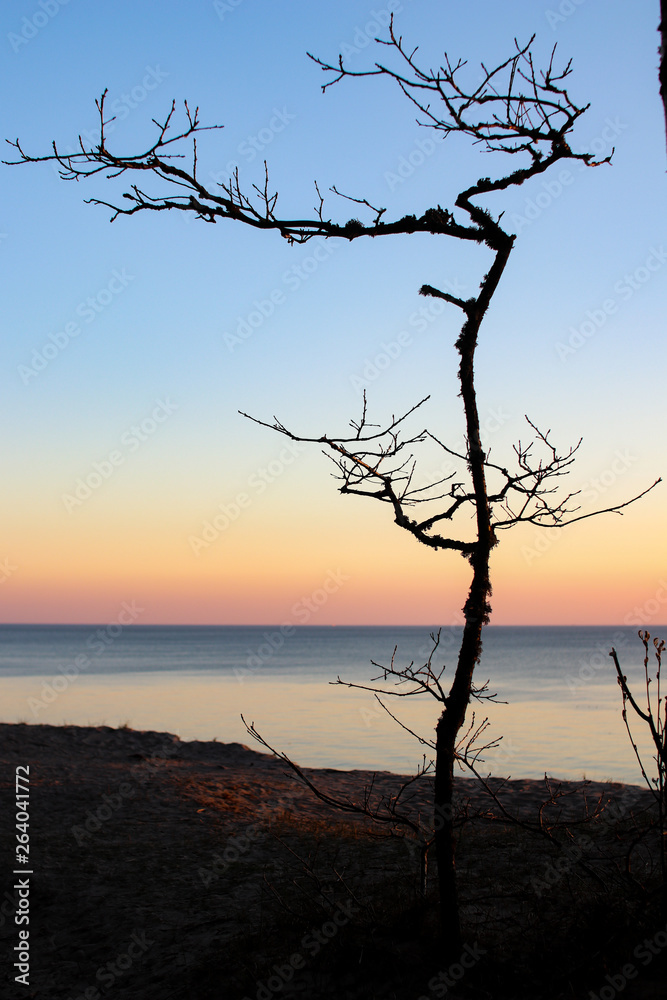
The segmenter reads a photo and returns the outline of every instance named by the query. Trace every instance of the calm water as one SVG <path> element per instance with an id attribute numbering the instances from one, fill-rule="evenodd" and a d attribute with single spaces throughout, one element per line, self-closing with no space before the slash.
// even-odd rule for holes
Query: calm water
<path id="1" fill-rule="evenodd" d="M 421 759 L 421 747 L 385 714 L 371 693 L 330 685 L 337 677 L 365 685 L 379 672 L 369 662 L 389 663 L 395 646 L 397 663 L 423 662 L 432 645 L 427 627 L 303 627 L 282 632 L 279 627 L 49 626 L 0 626 L 0 682 L 3 692 L 2 721 L 121 725 L 178 733 L 184 739 L 214 739 L 252 744 L 240 718 L 241 711 L 275 747 L 289 753 L 304 765 L 372 768 L 410 772 Z M 474 705 L 478 720 L 489 716 L 491 737 L 504 736 L 499 748 L 487 755 L 487 770 L 517 777 L 550 774 L 565 778 L 587 777 L 640 783 L 641 778 L 620 717 L 620 698 L 609 650 L 614 644 L 629 678 L 636 677 L 639 695 L 644 651 L 634 627 L 490 627 L 486 631 L 483 658 L 476 677 L 478 684 L 486 680 L 506 705 L 483 703 Z M 430 739 L 439 705 L 432 698 L 388 699 L 387 704 L 413 729 Z M 445 679 L 455 664 L 459 629 L 443 629 L 435 662 L 448 666 Z M 667 635 L 667 629 L 655 627 L 655 634 Z"/>

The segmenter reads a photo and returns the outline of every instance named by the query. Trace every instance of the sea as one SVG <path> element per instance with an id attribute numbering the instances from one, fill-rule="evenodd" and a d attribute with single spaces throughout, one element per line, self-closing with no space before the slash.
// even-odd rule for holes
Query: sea
<path id="1" fill-rule="evenodd" d="M 445 691 L 454 673 L 461 628 L 323 626 L 316 627 L 112 625 L 0 625 L 0 720 L 6 722 L 120 726 L 178 734 L 183 739 L 242 743 L 263 751 L 245 727 L 253 724 L 268 744 L 304 766 L 411 773 L 431 755 L 434 730 L 441 706 L 430 694 L 409 695 L 410 686 L 385 677 L 383 667 L 421 666 L 429 657 Z M 512 777 L 579 779 L 644 783 L 622 716 L 621 694 L 610 653 L 614 647 L 639 703 L 645 708 L 644 647 L 634 626 L 489 626 L 485 629 L 483 651 L 475 676 L 476 685 L 497 697 L 472 701 L 468 720 L 476 726 L 486 722 L 481 742 L 491 744 L 479 766 L 486 773 Z M 649 778 L 656 771 L 645 723 L 627 716 Z M 651 634 L 667 637 L 667 627 L 655 626 Z M 656 667 L 652 643 L 649 671 Z M 379 699 L 370 688 L 383 689 Z"/>

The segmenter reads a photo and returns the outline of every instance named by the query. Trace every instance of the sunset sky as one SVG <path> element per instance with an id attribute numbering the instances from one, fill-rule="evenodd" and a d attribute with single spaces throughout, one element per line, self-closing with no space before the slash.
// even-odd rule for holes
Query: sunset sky
<path id="1" fill-rule="evenodd" d="M 418 296 L 424 282 L 472 297 L 490 262 L 489 251 L 432 235 L 290 246 L 278 237 L 228 222 L 212 226 L 180 214 L 144 214 L 109 225 L 110 210 L 83 203 L 127 190 L 98 177 L 79 184 L 65 182 L 47 165 L 4 167 L 0 249 L 3 259 L 0 622 L 86 622 L 114 621 L 124 601 L 141 606 L 140 623 L 452 624 L 465 599 L 470 569 L 460 556 L 428 550 L 393 524 L 389 508 L 337 493 L 331 466 L 316 447 L 288 449 L 284 439 L 238 416 L 239 409 L 310 435 L 344 433 L 367 388 L 370 418 L 380 423 L 431 394 L 411 428 L 427 427 L 453 447 L 461 444 L 463 424 L 456 383 L 458 311 Z M 387 208 L 387 220 L 453 203 L 459 189 L 497 168 L 512 170 L 457 135 L 445 141 L 415 123 L 414 109 L 387 79 L 346 80 L 322 94 L 323 74 L 305 52 L 333 60 L 344 50 L 353 70 L 370 66 L 376 57 L 373 39 L 394 9 L 399 31 L 430 67 L 446 52 L 469 61 L 470 80 L 536 32 L 536 53 L 544 62 L 556 42 L 558 59 L 574 59 L 569 91 L 577 103 L 592 103 L 575 130 L 572 146 L 606 157 L 615 146 L 613 164 L 588 171 L 569 164 L 486 203 L 518 237 L 507 271 L 482 328 L 477 363 L 480 414 L 493 458 L 509 462 L 513 442 L 526 437 L 525 413 L 564 447 L 584 439 L 567 488 L 581 491 L 582 513 L 624 501 L 667 472 L 665 305 L 667 262 L 665 125 L 657 85 L 658 1 L 414 0 L 227 0 L 146 4 L 120 0 L 22 0 L 2 8 L 2 134 L 36 156 L 55 139 L 64 151 L 96 128 L 95 100 L 105 88 L 116 119 L 110 147 L 129 154 L 146 147 L 174 100 L 200 106 L 203 123 L 225 125 L 199 137 L 199 174 L 213 186 L 238 165 L 244 188 L 261 183 L 265 158 L 285 212 L 309 217 L 316 202 L 313 180 Z M 648 624 L 667 621 L 666 482 L 621 516 L 608 514 L 547 535 L 530 525 L 502 535 L 492 559 L 494 624 Z M 327 211 L 340 222 L 360 212 L 329 193 Z M 422 474 L 434 473 L 441 458 L 428 452 Z"/>

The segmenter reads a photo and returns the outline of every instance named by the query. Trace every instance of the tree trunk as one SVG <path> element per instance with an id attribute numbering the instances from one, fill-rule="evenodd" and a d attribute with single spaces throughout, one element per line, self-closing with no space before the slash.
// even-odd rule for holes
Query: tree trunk
<path id="1" fill-rule="evenodd" d="M 436 730 L 435 812 L 436 820 L 435 842 L 438 871 L 441 947 L 442 957 L 445 964 L 451 964 L 461 954 L 462 938 L 456 880 L 455 851 L 456 847 L 453 823 L 453 781 L 454 747 L 448 734 L 439 723 Z M 444 712 L 440 721 L 444 721 Z"/>
<path id="2" fill-rule="evenodd" d="M 463 724 L 470 699 L 473 673 L 481 653 L 481 634 L 485 616 L 487 587 L 480 585 L 477 571 L 474 577 L 468 602 L 465 609 L 467 614 L 455 678 L 443 712 L 436 727 L 436 750 L 434 804 L 435 820 L 435 840 L 438 875 L 442 959 L 448 964 L 458 960 L 463 946 L 456 880 L 454 814 L 453 796 L 455 751 L 458 734 Z M 472 614 L 471 599 L 483 594 L 484 598 L 477 614 Z M 487 572 L 482 574 L 488 584 L 488 555 L 486 556 Z"/>
<path id="3" fill-rule="evenodd" d="M 449 963 L 458 960 L 463 947 L 456 882 L 453 794 L 454 788 L 453 772 L 458 734 L 463 726 L 471 695 L 473 674 L 482 650 L 482 628 L 489 621 L 491 588 L 489 567 L 491 550 L 496 543 L 490 515 L 485 470 L 486 456 L 482 445 L 474 377 L 474 361 L 480 325 L 509 258 L 514 238 L 503 233 L 485 213 L 470 203 L 465 192 L 457 201 L 485 231 L 489 245 L 495 249 L 495 258 L 474 302 L 466 304 L 466 319 L 456 344 L 460 357 L 459 378 L 466 419 L 468 465 L 473 484 L 477 527 L 477 541 L 470 559 L 473 575 L 467 600 L 463 610 L 465 622 L 455 675 L 443 712 L 436 726 L 436 761 L 434 802 L 440 903 L 442 958 Z"/>

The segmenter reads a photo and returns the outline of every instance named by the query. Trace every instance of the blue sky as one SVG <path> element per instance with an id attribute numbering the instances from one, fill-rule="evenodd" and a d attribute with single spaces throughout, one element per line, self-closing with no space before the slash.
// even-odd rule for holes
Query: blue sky
<path id="1" fill-rule="evenodd" d="M 432 394 L 424 422 L 454 443 L 463 432 L 455 379 L 457 310 L 418 314 L 430 304 L 416 294 L 423 283 L 474 291 L 489 262 L 485 250 L 423 236 L 290 248 L 276 235 L 160 214 L 108 222 L 109 210 L 83 203 L 125 189 L 99 178 L 80 184 L 63 182 L 47 165 L 4 168 L 2 369 L 5 555 L 15 569 L 0 593 L 3 620 L 102 620 L 131 592 L 143 595 L 151 620 L 276 621 L 338 561 L 354 583 L 323 608 L 321 621 L 452 620 L 464 600 L 465 566 L 421 550 L 369 504 L 339 497 L 317 450 L 281 466 L 281 441 L 238 416 L 239 408 L 314 433 L 341 431 L 358 414 L 363 386 L 378 420 Z M 536 53 L 574 59 L 570 88 L 576 101 L 592 104 L 574 134 L 581 147 L 606 156 L 616 146 L 612 166 L 547 176 L 487 202 L 519 234 L 510 264 L 483 328 L 478 364 L 480 409 L 491 430 L 492 453 L 500 456 L 524 431 L 524 412 L 565 444 L 585 436 L 572 487 L 588 487 L 603 507 L 633 494 L 664 473 L 665 134 L 657 87 L 658 4 L 563 0 L 559 3 L 410 0 L 388 4 L 291 0 L 147 4 L 47 0 L 14 4 L 2 10 L 3 134 L 39 154 L 55 138 L 63 149 L 96 126 L 95 98 L 105 89 L 118 117 L 111 144 L 122 151 L 141 148 L 175 99 L 200 105 L 203 122 L 225 126 L 200 136 L 199 171 L 213 183 L 237 163 L 245 188 L 261 181 L 264 157 L 286 213 L 309 214 L 315 202 L 314 180 L 386 207 L 388 219 L 451 203 L 460 187 L 498 167 L 495 160 L 456 136 L 445 142 L 416 124 L 412 108 L 388 79 L 347 80 L 321 94 L 324 76 L 305 51 L 333 60 L 342 49 L 355 70 L 374 59 L 372 36 L 394 8 L 399 29 L 432 66 L 444 51 L 468 59 L 470 78 L 537 32 Z M 496 604 L 502 622 L 618 619 L 655 592 L 665 557 L 664 499 L 659 489 L 625 518 L 583 523 L 532 561 L 533 531 L 517 532 L 496 558 Z M 195 559 L 187 540 L 273 461 L 281 470 L 208 552 Z M 68 510 L 62 496 L 118 447 L 124 459 L 80 509 Z M 172 401 L 169 415 L 132 454 L 120 442 L 164 400 Z M 329 211 L 343 221 L 358 212 L 330 195 Z M 25 376 L 37 353 L 55 342 L 41 371 Z M 247 340 L 237 339 L 249 319 L 256 324 Z"/>

